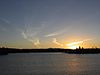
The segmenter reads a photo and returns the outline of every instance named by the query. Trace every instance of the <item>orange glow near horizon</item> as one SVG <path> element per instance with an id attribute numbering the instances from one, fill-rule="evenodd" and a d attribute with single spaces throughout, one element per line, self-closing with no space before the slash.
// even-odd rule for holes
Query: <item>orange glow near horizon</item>
<path id="1" fill-rule="evenodd" d="M 70 46 L 67 48 L 74 49 L 79 48 L 79 46 L 77 45 L 72 45 L 74 46 Z"/>
<path id="2" fill-rule="evenodd" d="M 91 40 L 92 39 L 86 39 L 86 40 L 74 42 L 66 44 L 66 47 L 70 49 L 75 49 L 80 47 L 78 46 L 81 46 L 83 42 Z"/>
<path id="3" fill-rule="evenodd" d="M 73 42 L 65 45 L 68 47 L 66 48 L 73 49 L 79 48 L 79 47 L 83 42 L 84 41 L 79 41 L 77 42 Z"/>

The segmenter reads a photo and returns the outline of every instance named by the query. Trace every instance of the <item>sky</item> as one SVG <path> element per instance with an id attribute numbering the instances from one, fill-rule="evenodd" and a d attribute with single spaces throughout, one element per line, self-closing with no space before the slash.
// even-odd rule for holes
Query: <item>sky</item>
<path id="1" fill-rule="evenodd" d="M 71 46 L 82 46 L 85 48 L 96 47 L 100 47 L 100 24 L 100 0 L 0 0 L 0 46 L 18 48 L 67 48 Z"/>

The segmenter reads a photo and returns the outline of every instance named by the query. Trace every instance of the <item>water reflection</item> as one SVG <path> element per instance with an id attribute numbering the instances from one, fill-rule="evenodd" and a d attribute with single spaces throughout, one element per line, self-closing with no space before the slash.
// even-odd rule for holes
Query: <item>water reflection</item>
<path id="1" fill-rule="evenodd" d="M 91 55 L 89 55 L 87 56 L 87 55 L 71 55 L 69 56 L 69 55 L 66 56 L 67 61 L 66 61 L 66 75 L 99 75 L 99 71 L 96 70 L 100 69 L 100 67 L 96 67 L 96 66 L 98 63 L 96 62 L 97 60 L 96 61 L 93 61 L 94 60 Z M 100 61 L 98 61 L 99 63 Z M 94 63 L 97 63 L 97 64 Z M 97 73 L 95 74 L 95 73 Z M 89 57 L 90 56 L 90 57 Z M 96 59 L 96 58 L 95 58 Z M 94 66 L 95 66 L 95 67 Z"/>
<path id="2" fill-rule="evenodd" d="M 22 53 L 24 54 L 10 54 L 7 56 L 1 57 L 0 60 L 0 75 L 99 75 L 100 73 L 100 60 L 98 60 L 100 57 L 99 53 L 98 55 L 83 55 L 67 54 L 51 54 L 53 53 L 49 54 L 50 53 L 45 54 L 41 54 L 37 53 L 37 54 L 32 53 L 26 54 Z"/>

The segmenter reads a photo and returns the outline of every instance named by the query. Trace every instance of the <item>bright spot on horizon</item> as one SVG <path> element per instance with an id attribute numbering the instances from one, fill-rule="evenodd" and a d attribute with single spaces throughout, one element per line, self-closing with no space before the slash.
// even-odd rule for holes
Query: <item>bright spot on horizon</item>
<path id="1" fill-rule="evenodd" d="M 73 42 L 65 45 L 70 49 L 74 49 L 79 48 L 80 44 L 81 44 L 85 41 L 80 41 L 76 42 Z"/>
<path id="2" fill-rule="evenodd" d="M 75 49 L 80 47 L 78 45 L 75 45 L 67 47 L 70 49 Z"/>
<path id="3" fill-rule="evenodd" d="M 74 42 L 67 44 L 67 46 L 71 46 L 83 43 L 85 41 L 77 41 L 79 42 Z"/>
<path id="4" fill-rule="evenodd" d="M 85 39 L 85 40 L 74 42 L 67 44 L 66 45 L 68 48 L 73 49 L 79 48 L 79 47 L 83 42 L 91 40 L 92 39 Z"/>

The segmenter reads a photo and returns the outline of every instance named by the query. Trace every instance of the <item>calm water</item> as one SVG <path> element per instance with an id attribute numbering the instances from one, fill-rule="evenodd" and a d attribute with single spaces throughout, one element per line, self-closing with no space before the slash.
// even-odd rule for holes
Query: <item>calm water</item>
<path id="1" fill-rule="evenodd" d="M 100 54 L 96 54 L 80 55 L 71 54 L 57 53 L 21 53 L 17 54 L 11 54 L 4 56 L 0 56 L 0 75 L 100 75 Z"/>

